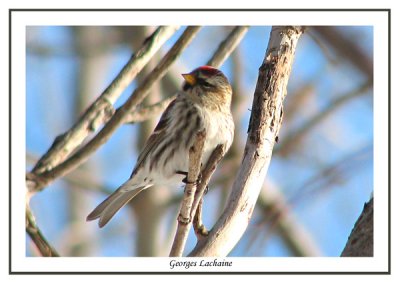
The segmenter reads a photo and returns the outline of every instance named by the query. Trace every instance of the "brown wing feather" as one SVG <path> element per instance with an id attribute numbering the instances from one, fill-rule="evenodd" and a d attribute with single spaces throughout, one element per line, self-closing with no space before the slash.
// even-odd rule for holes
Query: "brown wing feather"
<path id="1" fill-rule="evenodd" d="M 137 171 L 141 166 L 148 155 L 156 145 L 158 145 L 161 139 L 163 139 L 168 123 L 169 117 L 170 119 L 170 114 L 176 102 L 175 98 L 168 106 L 162 115 L 158 123 L 153 132 L 147 140 L 144 147 L 139 156 L 135 167 L 132 173 L 131 177 L 134 176 Z"/>

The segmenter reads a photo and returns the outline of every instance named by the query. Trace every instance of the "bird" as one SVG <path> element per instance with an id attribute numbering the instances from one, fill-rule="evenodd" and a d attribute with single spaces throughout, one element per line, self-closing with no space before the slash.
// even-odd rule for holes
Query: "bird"
<path id="1" fill-rule="evenodd" d="M 170 103 L 161 116 L 159 121 L 152 133 L 147 140 L 137 159 L 136 164 L 129 179 L 118 188 L 89 214 L 85 220 L 90 221 L 99 219 L 98 224 L 100 228 L 104 227 L 117 212 L 121 208 L 142 191 L 156 185 L 175 185 L 184 181 L 188 171 L 189 163 L 189 150 L 194 144 L 197 132 L 205 130 L 205 139 L 201 162 L 203 168 L 216 146 L 222 145 L 223 153 L 227 152 L 232 143 L 234 135 L 234 124 L 231 111 L 232 88 L 226 76 L 217 68 L 208 65 L 199 67 L 188 73 L 182 74 L 184 81 L 182 90 L 178 92 L 176 98 Z"/>

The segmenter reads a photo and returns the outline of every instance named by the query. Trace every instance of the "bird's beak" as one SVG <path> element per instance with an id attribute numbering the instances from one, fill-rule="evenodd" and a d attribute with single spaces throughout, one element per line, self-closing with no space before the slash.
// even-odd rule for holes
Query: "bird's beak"
<path id="1" fill-rule="evenodd" d="M 182 74 L 182 75 L 187 83 L 188 83 L 192 86 L 195 85 L 196 81 L 196 77 L 191 73 L 186 73 L 188 74 Z"/>

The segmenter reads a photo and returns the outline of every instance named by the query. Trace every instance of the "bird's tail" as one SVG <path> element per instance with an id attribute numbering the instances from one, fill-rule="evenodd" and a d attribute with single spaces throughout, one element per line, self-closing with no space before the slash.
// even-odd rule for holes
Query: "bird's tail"
<path id="1" fill-rule="evenodd" d="M 132 199 L 144 189 L 148 187 L 142 186 L 132 189 L 132 186 L 126 183 L 125 183 L 100 204 L 87 216 L 86 220 L 89 221 L 99 219 L 98 225 L 101 228 L 107 224 L 111 218 L 115 215 L 118 210 Z M 129 186 L 129 189 L 126 188 Z"/>

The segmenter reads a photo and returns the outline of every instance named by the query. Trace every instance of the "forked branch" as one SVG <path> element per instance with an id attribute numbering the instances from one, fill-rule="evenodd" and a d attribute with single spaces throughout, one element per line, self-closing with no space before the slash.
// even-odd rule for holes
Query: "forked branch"
<path id="1" fill-rule="evenodd" d="M 185 187 L 184 194 L 178 219 L 178 226 L 174 240 L 171 250 L 170 255 L 172 257 L 182 256 L 184 248 L 189 233 L 191 222 L 192 224 L 192 218 L 191 214 L 197 186 L 197 181 L 200 173 L 201 167 L 201 161 L 204 144 L 206 136 L 206 131 L 202 130 L 196 134 L 195 142 L 193 146 L 189 149 L 189 167 L 187 177 L 187 183 Z"/>

